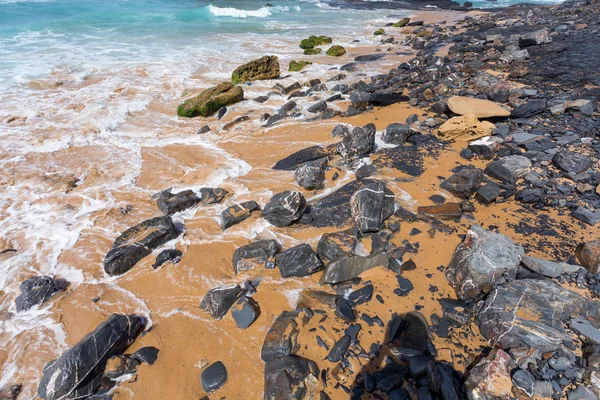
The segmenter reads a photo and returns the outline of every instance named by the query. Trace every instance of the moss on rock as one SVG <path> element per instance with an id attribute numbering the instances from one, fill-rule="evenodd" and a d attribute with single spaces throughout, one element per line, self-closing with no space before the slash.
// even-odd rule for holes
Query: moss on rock
<path id="1" fill-rule="evenodd" d="M 279 77 L 280 71 L 279 60 L 277 56 L 265 56 L 249 62 L 235 69 L 232 74 L 232 84 L 238 84 L 250 81 L 273 79 Z"/>
<path id="2" fill-rule="evenodd" d="M 303 60 L 299 61 L 291 60 L 289 64 L 288 70 L 291 72 L 298 72 L 302 70 L 305 66 L 312 64 L 312 62 Z"/>
<path id="3" fill-rule="evenodd" d="M 300 48 L 305 49 L 312 49 L 317 46 L 328 44 L 332 43 L 332 38 L 327 36 L 315 36 L 313 35 L 308 38 L 301 41 L 300 46 Z"/>
<path id="4" fill-rule="evenodd" d="M 410 22 L 410 18 L 406 17 L 407 18 L 402 18 L 401 20 L 396 23 L 393 24 L 394 27 L 401 28 L 407 26 Z"/>
<path id="5" fill-rule="evenodd" d="M 424 31 L 418 32 L 416 36 L 419 37 L 431 37 L 433 32 L 425 30 Z"/>
<path id="6" fill-rule="evenodd" d="M 221 108 L 242 101 L 244 96 L 243 89 L 230 83 L 226 82 L 205 90 L 199 95 L 183 102 L 177 109 L 177 115 L 189 118 L 199 116 L 207 117 L 213 114 Z"/>
<path id="7" fill-rule="evenodd" d="M 333 56 L 337 57 L 341 56 L 346 53 L 346 49 L 343 46 L 339 45 L 334 45 L 327 50 L 326 54 L 329 56 Z"/>
<path id="8" fill-rule="evenodd" d="M 312 49 L 308 49 L 304 50 L 304 55 L 316 55 L 322 53 L 322 49 L 320 48 L 316 48 Z"/>
<path id="9" fill-rule="evenodd" d="M 385 32 L 383 28 L 380 28 L 374 32 L 375 37 L 376 36 L 380 35 L 384 35 L 385 33 Z"/>

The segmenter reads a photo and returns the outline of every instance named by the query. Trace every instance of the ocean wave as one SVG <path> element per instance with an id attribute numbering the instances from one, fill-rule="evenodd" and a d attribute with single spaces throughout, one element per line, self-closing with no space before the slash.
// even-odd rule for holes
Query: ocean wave
<path id="1" fill-rule="evenodd" d="M 286 13 L 292 11 L 301 11 L 300 6 L 279 6 L 265 7 L 255 10 L 245 10 L 232 7 L 217 7 L 211 4 L 207 8 L 210 13 L 214 16 L 219 17 L 244 18 L 254 17 L 255 18 L 265 18 L 274 14 L 275 13 Z"/>

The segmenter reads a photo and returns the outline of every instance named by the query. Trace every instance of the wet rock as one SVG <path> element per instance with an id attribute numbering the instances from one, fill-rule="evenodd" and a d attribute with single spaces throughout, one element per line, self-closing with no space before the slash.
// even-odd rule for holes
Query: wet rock
<path id="1" fill-rule="evenodd" d="M 351 342 L 350 336 L 344 335 L 336 342 L 327 356 L 327 360 L 330 362 L 337 362 L 341 361 L 345 354 L 347 352 Z"/>
<path id="2" fill-rule="evenodd" d="M 545 193 L 544 189 L 540 188 L 532 187 L 528 187 L 520 190 L 516 192 L 515 197 L 516 200 L 522 203 L 529 204 L 537 203 L 543 201 L 544 197 L 545 197 Z"/>
<path id="3" fill-rule="evenodd" d="M 373 151 L 375 144 L 375 136 L 376 130 L 374 124 L 370 124 L 363 127 L 355 127 L 349 134 L 345 135 L 340 143 L 338 143 L 337 148 L 338 153 L 344 158 L 349 159 L 360 157 Z"/>
<path id="4" fill-rule="evenodd" d="M 205 90 L 199 95 L 185 101 L 177 108 L 177 115 L 188 118 L 199 116 L 207 117 L 217 112 L 220 108 L 234 104 L 243 100 L 244 93 L 242 87 L 233 85 L 230 83 L 220 83 L 219 85 Z"/>
<path id="5" fill-rule="evenodd" d="M 327 154 L 323 148 L 319 146 L 313 146 L 300 150 L 281 160 L 276 163 L 273 167 L 273 169 L 280 170 L 285 170 L 289 171 L 294 170 L 299 166 L 307 162 L 317 160 L 323 158 L 327 156 Z"/>
<path id="6" fill-rule="evenodd" d="M 156 269 L 168 262 L 175 264 L 181 260 L 182 256 L 182 251 L 175 249 L 169 249 L 161 251 L 157 257 L 154 264 L 152 266 L 153 269 Z"/>
<path id="7" fill-rule="evenodd" d="M 224 365 L 221 361 L 217 361 L 209 366 L 202 372 L 201 377 L 201 383 L 204 391 L 208 393 L 215 391 L 222 387 L 226 382 L 228 378 L 227 370 Z"/>
<path id="8" fill-rule="evenodd" d="M 452 202 L 448 202 L 440 205 L 422 206 L 418 206 L 418 213 L 424 215 L 430 216 L 443 219 L 450 219 L 457 220 L 461 218 L 462 214 L 462 209 L 460 203 Z"/>
<path id="9" fill-rule="evenodd" d="M 69 284 L 66 280 L 60 279 L 55 279 L 49 276 L 36 276 L 27 279 L 20 284 L 21 293 L 15 300 L 17 312 L 20 312 L 28 310 L 33 307 L 44 303 L 60 292 L 66 290 Z"/>
<path id="10" fill-rule="evenodd" d="M 305 313 L 305 309 L 298 309 L 294 311 L 284 311 L 274 321 L 266 335 L 261 350 L 261 359 L 266 362 L 270 362 L 288 355 L 295 354 L 300 348 L 298 341 L 299 332 L 297 319 L 302 319 Z"/>
<path id="11" fill-rule="evenodd" d="M 309 398 L 309 393 L 313 393 L 314 389 L 317 384 L 317 378 L 319 375 L 319 370 L 317 366 L 314 362 L 299 356 L 284 356 L 265 364 L 265 376 L 264 399 L 267 400 L 292 399 L 300 399 Z"/>
<path id="12" fill-rule="evenodd" d="M 574 174 L 578 174 L 585 171 L 590 168 L 593 163 L 591 159 L 580 153 L 577 153 L 566 150 L 564 150 L 555 154 L 552 160 L 554 165 L 558 168 L 568 173 Z"/>
<path id="13" fill-rule="evenodd" d="M 324 101 L 320 101 L 308 107 L 307 111 L 310 113 L 320 113 L 325 111 L 326 109 L 327 111 L 327 103 Z"/>
<path id="14" fill-rule="evenodd" d="M 336 302 L 336 306 L 335 311 L 336 316 L 342 319 L 347 322 L 353 322 L 356 318 L 353 311 L 352 306 L 348 300 L 342 297 L 339 297 Z"/>
<path id="15" fill-rule="evenodd" d="M 320 259 L 326 264 L 343 256 L 353 254 L 358 242 L 356 236 L 356 232 L 350 230 L 332 233 L 322 235 L 317 246 L 317 253 Z"/>
<path id="16" fill-rule="evenodd" d="M 160 211 L 166 215 L 170 215 L 193 207 L 201 200 L 192 190 L 187 190 L 174 194 L 167 190 L 160 192 L 157 201 L 157 205 Z"/>
<path id="17" fill-rule="evenodd" d="M 488 100 L 474 98 L 455 96 L 453 96 L 448 99 L 447 104 L 450 110 L 454 113 L 460 115 L 472 115 L 476 118 L 480 119 L 484 118 L 501 117 L 506 117 L 510 115 L 510 112 L 498 104 Z"/>
<path id="18" fill-rule="evenodd" d="M 325 176 L 325 172 L 328 163 L 326 158 L 308 162 L 296 169 L 295 174 L 295 181 L 306 190 L 313 190 L 322 189 L 324 186 Z"/>
<path id="19" fill-rule="evenodd" d="M 200 191 L 200 201 L 199 199 L 200 204 L 206 205 L 211 204 L 220 203 L 223 199 L 228 193 L 228 191 L 224 189 L 220 188 L 201 188 Z"/>
<path id="20" fill-rule="evenodd" d="M 48 400 L 55 400 L 69 398 L 83 398 L 91 395 L 97 391 L 101 384 L 107 361 L 113 356 L 122 354 L 131 344 L 141 332 L 145 325 L 144 319 L 135 315 L 128 315 L 113 314 L 108 319 L 97 326 L 95 330 L 87 335 L 79 342 L 64 353 L 57 359 L 47 364 L 43 371 L 41 380 L 38 389 L 38 395 L 42 398 Z"/>
<path id="21" fill-rule="evenodd" d="M 374 372 L 373 377 L 375 381 L 375 389 L 386 393 L 390 393 L 395 389 L 399 389 L 403 385 L 405 378 L 409 376 L 409 371 L 406 366 L 398 364 L 392 362 L 388 364 L 383 368 Z M 392 398 L 390 394 L 390 399 Z"/>
<path id="22" fill-rule="evenodd" d="M 144 363 L 149 365 L 153 365 L 156 361 L 158 357 L 159 351 L 156 347 L 148 346 L 149 347 L 144 347 L 138 350 L 130 356 L 141 363 Z"/>
<path id="23" fill-rule="evenodd" d="M 547 109 L 546 100 L 533 100 L 528 102 L 513 109 L 510 114 L 511 118 L 515 119 L 520 118 L 529 118 L 538 114 L 544 113 Z"/>
<path id="24" fill-rule="evenodd" d="M 451 321 L 459 326 L 466 326 L 469 322 L 471 318 L 471 312 L 469 311 L 467 303 L 459 300 L 452 299 L 446 298 L 448 299 L 441 299 L 440 302 L 442 309 L 444 319 L 450 320 Z"/>
<path id="25" fill-rule="evenodd" d="M 224 210 L 221 214 L 221 226 L 223 230 L 225 230 L 232 226 L 240 223 L 246 219 L 250 217 L 252 211 L 258 210 L 259 208 L 258 204 L 254 201 L 245 202 L 231 206 Z"/>
<path id="26" fill-rule="evenodd" d="M 262 217 L 266 219 L 271 224 L 275 226 L 282 227 L 287 226 L 296 221 L 301 217 L 306 205 L 306 201 L 304 197 L 300 192 L 287 190 L 273 196 L 265 206 L 262 212 Z"/>
<path id="27" fill-rule="evenodd" d="M 477 225 L 473 225 L 462 242 L 457 247 L 450 262 L 445 271 L 445 275 L 450 284 L 456 292 L 458 298 L 462 300 L 472 299 L 483 293 L 489 293 L 496 281 L 502 277 L 507 280 L 511 280 L 515 278 L 517 268 L 524 254 L 523 247 L 514 243 L 506 236 L 485 230 Z"/>
<path id="28" fill-rule="evenodd" d="M 314 290 L 310 290 L 304 289 L 301 294 L 297 307 L 300 308 L 322 308 L 324 305 L 331 309 L 335 309 L 336 307 L 337 295 L 323 291 Z"/>
<path id="29" fill-rule="evenodd" d="M 571 316 L 584 313 L 588 307 L 588 301 L 577 293 L 572 292 L 549 280 L 522 279 L 513 281 L 504 286 L 500 286 L 490 293 L 481 308 L 478 315 L 478 324 L 482 335 L 492 343 L 504 349 L 519 347 L 538 349 L 542 352 L 553 351 L 563 345 L 572 345 L 571 336 L 564 330 L 562 322 Z"/>
<path id="30" fill-rule="evenodd" d="M 321 281 L 323 283 L 334 284 L 344 282 L 356 278 L 365 271 L 379 266 L 386 267 L 389 265 L 389 260 L 387 256 L 383 254 L 378 254 L 367 257 L 357 256 L 343 256 L 334 261 L 330 262 L 325 268 L 325 272 Z"/>
<path id="31" fill-rule="evenodd" d="M 398 282 L 398 288 L 394 290 L 394 294 L 401 297 L 407 296 L 412 290 L 414 287 L 411 281 L 406 278 L 402 277 L 401 275 L 397 275 L 396 277 Z"/>
<path id="32" fill-rule="evenodd" d="M 237 302 L 231 310 L 232 316 L 238 327 L 239 328 L 245 329 L 252 325 L 256 319 L 260 316 L 260 308 L 258 304 L 254 299 L 244 296 L 242 296 Z"/>
<path id="33" fill-rule="evenodd" d="M 280 74 L 279 58 L 275 56 L 265 56 L 249 62 L 235 69 L 232 74 L 232 83 L 237 84 L 244 83 L 248 81 L 265 80 L 277 78 Z"/>
<path id="34" fill-rule="evenodd" d="M 148 255 L 155 249 L 169 241 L 175 239 L 179 234 L 170 217 L 167 216 L 163 217 L 156 217 L 145 221 L 123 232 L 115 241 L 112 248 L 105 257 L 104 264 L 104 269 L 107 274 L 112 276 L 124 274 L 132 268 L 135 264 Z"/>
<path id="35" fill-rule="evenodd" d="M 377 171 L 376 167 L 374 165 L 370 164 L 365 164 L 358 168 L 355 173 L 356 179 L 362 179 L 370 177 L 376 175 Z"/>
<path id="36" fill-rule="evenodd" d="M 391 123 L 393 124 L 388 125 L 385 130 L 381 137 L 383 142 L 388 144 L 392 144 L 399 145 L 403 144 L 408 137 L 412 134 L 412 129 L 408 125 L 396 123 Z"/>
<path id="37" fill-rule="evenodd" d="M 200 309 L 206 311 L 214 318 L 218 320 L 222 319 L 244 292 L 244 289 L 237 285 L 230 285 L 228 286 L 218 287 L 209 291 L 202 300 L 200 304 Z"/>
<path id="38" fill-rule="evenodd" d="M 362 288 L 358 290 L 354 291 L 348 295 L 348 300 L 352 306 L 352 307 L 369 302 L 371 300 L 373 293 L 373 285 L 367 284 Z"/>
<path id="39" fill-rule="evenodd" d="M 302 244 L 284 251 L 276 256 L 276 264 L 280 271 L 282 277 L 301 277 L 310 275 L 324 268 L 323 265 L 313 251 L 310 245 L 306 244 Z"/>
<path id="40" fill-rule="evenodd" d="M 476 168 L 464 168 L 447 179 L 443 181 L 440 185 L 441 188 L 446 190 L 457 197 L 464 199 L 468 199 L 477 191 L 483 180 L 483 170 Z"/>
<path id="41" fill-rule="evenodd" d="M 354 224 L 360 232 L 375 232 L 379 230 L 383 222 L 393 214 L 394 210 L 394 194 L 381 182 L 373 182 L 356 191 L 351 197 L 350 202 Z"/>
<path id="42" fill-rule="evenodd" d="M 500 349 L 494 349 L 488 356 L 480 360 L 476 366 L 472 368 L 468 377 L 464 384 L 467 393 L 467 397 L 471 399 L 508 399 L 513 397 L 511 392 L 512 384 L 510 373 L 514 366 L 514 363 L 508 354 Z"/>
<path id="43" fill-rule="evenodd" d="M 266 268 L 274 268 L 274 258 L 278 248 L 277 242 L 274 240 L 260 240 L 238 248 L 234 253 L 232 263 L 236 275 L 242 272 L 248 271 L 258 265 L 262 265 Z"/>
<path id="44" fill-rule="evenodd" d="M 584 337 L 588 341 L 596 345 L 600 345 L 600 331 L 589 322 L 582 318 L 576 318 L 570 320 L 569 326 L 571 330 Z"/>
<path id="45" fill-rule="evenodd" d="M 251 120 L 249 116 L 241 116 L 236 118 L 232 121 L 223 125 L 222 130 L 226 131 L 243 122 Z"/>
<path id="46" fill-rule="evenodd" d="M 508 156 L 492 162 L 487 165 L 484 171 L 485 174 L 502 182 L 513 184 L 517 182 L 517 180 L 528 172 L 532 165 L 530 160 L 523 156 L 514 155 L 516 156 Z"/>
<path id="47" fill-rule="evenodd" d="M 476 194 L 475 198 L 483 204 L 489 204 L 495 201 L 496 198 L 500 195 L 501 191 L 500 186 L 495 183 L 491 182 L 479 188 Z"/>
<path id="48" fill-rule="evenodd" d="M 576 253 L 578 259 L 582 266 L 583 266 L 590 272 L 595 274 L 600 273 L 600 240 L 594 240 L 588 242 L 582 243 L 577 246 Z"/>
<path id="49" fill-rule="evenodd" d="M 592 226 L 594 226 L 600 222 L 600 214 L 591 211 L 582 206 L 580 206 L 571 214 L 573 218 L 575 218 Z"/>

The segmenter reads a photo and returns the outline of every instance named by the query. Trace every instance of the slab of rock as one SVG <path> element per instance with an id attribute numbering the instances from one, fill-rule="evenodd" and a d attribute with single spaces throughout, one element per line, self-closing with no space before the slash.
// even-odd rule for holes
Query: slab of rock
<path id="1" fill-rule="evenodd" d="M 170 215 L 193 207 L 200 202 L 200 198 L 191 190 L 187 190 L 173 194 L 168 189 L 159 193 L 157 201 L 157 205 L 160 211 L 166 215 Z"/>
<path id="2" fill-rule="evenodd" d="M 177 108 L 177 115 L 184 117 L 192 117 L 201 116 L 206 117 L 210 116 L 216 112 L 221 108 L 227 106 L 237 103 L 243 100 L 244 93 L 242 87 L 233 85 L 230 83 L 220 83 L 219 85 L 205 90 L 199 95 L 185 101 Z"/>
<path id="3" fill-rule="evenodd" d="M 440 185 L 441 188 L 446 190 L 457 197 L 464 199 L 470 198 L 479 188 L 483 180 L 483 171 L 478 168 L 464 168 L 454 174 L 449 178 L 443 181 Z"/>
<path id="4" fill-rule="evenodd" d="M 529 118 L 535 115 L 540 114 L 546 111 L 547 105 L 545 100 L 532 100 L 513 109 L 510 115 L 513 119 L 523 118 Z"/>
<path id="5" fill-rule="evenodd" d="M 294 170 L 299 166 L 307 162 L 317 160 L 326 157 L 327 155 L 326 151 L 320 146 L 313 146 L 300 150 L 277 162 L 272 168 L 278 170 L 285 170 L 290 171 Z"/>
<path id="6" fill-rule="evenodd" d="M 361 233 L 379 231 L 383 222 L 393 214 L 394 210 L 394 194 L 386 186 L 383 182 L 373 182 L 356 191 L 351 197 L 350 202 L 352 217 L 355 226 Z"/>
<path id="7" fill-rule="evenodd" d="M 303 277 L 314 273 L 324 268 L 321 262 L 313 251 L 310 245 L 306 244 L 302 244 L 284 251 L 276 256 L 276 264 L 280 271 L 282 277 Z"/>
<path id="8" fill-rule="evenodd" d="M 375 144 L 375 139 L 376 129 L 374 124 L 369 124 L 363 127 L 355 127 L 349 134 L 345 135 L 340 143 L 338 143 L 337 148 L 338 153 L 344 158 L 349 159 L 360 157 L 373 151 Z"/>
<path id="9" fill-rule="evenodd" d="M 389 258 L 384 254 L 377 254 L 368 257 L 364 257 L 356 255 L 352 256 L 351 255 L 343 256 L 334 261 L 330 262 L 325 268 L 325 272 L 321 280 L 322 283 L 334 284 L 344 282 L 355 278 L 367 270 L 377 267 L 388 267 L 389 263 Z"/>
<path id="10" fill-rule="evenodd" d="M 462 242 L 457 247 L 450 262 L 445 271 L 445 275 L 450 284 L 456 292 L 458 298 L 462 300 L 474 299 L 483 293 L 489 293 L 498 279 L 502 278 L 510 281 L 515 278 L 516 271 L 524 254 L 523 247 L 514 243 L 506 236 L 485 230 L 479 226 L 473 225 Z"/>
<path id="11" fill-rule="evenodd" d="M 580 113 L 584 115 L 591 116 L 594 111 L 594 106 L 592 100 L 582 99 L 577 99 L 579 100 L 565 102 L 563 106 L 564 106 L 565 110 L 572 113 L 576 112 Z"/>
<path id="12" fill-rule="evenodd" d="M 201 383 L 204 391 L 208 393 L 215 391 L 223 386 L 226 382 L 228 378 L 227 370 L 224 365 L 221 361 L 217 361 L 209 366 L 202 372 L 201 377 Z"/>
<path id="13" fill-rule="evenodd" d="M 244 83 L 248 81 L 265 80 L 277 78 L 280 74 L 279 58 L 275 56 L 265 56 L 249 62 L 235 69 L 232 74 L 232 83 L 237 84 Z"/>
<path id="14" fill-rule="evenodd" d="M 85 398 L 95 393 L 101 385 L 107 361 L 112 357 L 121 354 L 129 347 L 144 328 L 145 320 L 141 317 L 134 315 L 127 315 L 113 314 L 108 319 L 97 326 L 95 330 L 87 335 L 75 345 L 65 352 L 57 359 L 47 364 L 43 371 L 41 380 L 38 389 L 38 395 L 42 398 L 48 400 L 56 400 L 70 398 Z"/>
<path id="15" fill-rule="evenodd" d="M 574 318 L 576 319 L 571 319 L 569 325 L 570 329 L 574 331 L 578 334 L 584 337 L 588 341 L 596 345 L 600 345 L 600 331 L 595 327 L 588 321 L 582 318 Z"/>
<path id="16" fill-rule="evenodd" d="M 244 292 L 244 290 L 238 285 L 230 285 L 228 286 L 218 287 L 209 291 L 202 300 L 200 304 L 200 309 L 206 311 L 214 318 L 218 320 L 223 318 Z"/>
<path id="17" fill-rule="evenodd" d="M 509 354 L 499 349 L 494 349 L 488 356 L 480 360 L 476 366 L 472 368 L 464 385 L 468 399 L 508 399 L 513 398 L 511 372 L 514 367 L 514 363 Z"/>
<path id="18" fill-rule="evenodd" d="M 200 204 L 205 205 L 220 203 L 225 197 L 229 193 L 227 190 L 220 188 L 200 188 Z"/>
<path id="19" fill-rule="evenodd" d="M 174 225 L 170 217 L 166 216 L 162 217 L 156 217 L 145 221 L 123 232 L 115 241 L 112 248 L 105 257 L 104 264 L 104 270 L 108 275 L 113 276 L 124 274 L 132 268 L 135 264 L 148 255 L 156 248 L 179 236 L 179 232 Z"/>
<path id="20" fill-rule="evenodd" d="M 259 209 L 258 204 L 254 201 L 248 201 L 242 203 L 231 206 L 224 210 L 221 214 L 221 226 L 223 230 L 225 230 L 232 226 L 237 224 L 241 222 L 250 217 L 252 212 Z"/>
<path id="21" fill-rule="evenodd" d="M 274 240 L 260 240 L 238 248 L 234 253 L 232 261 L 234 271 L 236 275 L 242 272 L 248 271 L 258 265 L 262 265 L 266 268 L 274 268 L 274 258 L 278 248 L 277 242 Z"/>
<path id="22" fill-rule="evenodd" d="M 60 279 L 55 279 L 49 276 L 35 276 L 27 279 L 20 284 L 21 293 L 15 300 L 17 312 L 20 312 L 28 310 L 33 307 L 44 303 L 60 292 L 66 290 L 69 284 L 66 280 Z"/>
<path id="23" fill-rule="evenodd" d="M 551 278 L 555 278 L 565 273 L 570 273 L 577 272 L 581 267 L 564 263 L 545 260 L 529 256 L 523 256 L 522 262 L 525 267 L 530 270 Z"/>
<path id="24" fill-rule="evenodd" d="M 325 174 L 328 162 L 326 157 L 318 160 L 308 162 L 299 167 L 295 171 L 295 180 L 300 186 L 307 190 L 315 190 L 324 188 Z"/>
<path id="25" fill-rule="evenodd" d="M 313 392 L 315 387 L 318 383 L 319 369 L 317 365 L 312 361 L 299 356 L 284 356 L 265 364 L 265 375 L 264 400 L 295 399 L 300 399 L 307 398 L 309 393 Z"/>
<path id="26" fill-rule="evenodd" d="M 282 227 L 287 226 L 298 220 L 302 215 L 306 206 L 306 201 L 304 197 L 300 192 L 287 190 L 273 196 L 265 206 L 262 211 L 262 217 L 275 226 Z"/>
<path id="27" fill-rule="evenodd" d="M 570 291 L 550 280 L 523 279 L 513 281 L 506 285 L 500 286 L 488 295 L 484 305 L 480 309 L 477 319 L 481 334 L 494 345 L 504 349 L 509 349 L 519 347 L 538 349 L 542 352 L 548 352 L 556 350 L 564 344 L 568 345 L 572 344 L 572 337 L 563 329 L 564 321 L 568 320 L 572 315 L 580 315 L 586 312 L 589 306 L 588 301 L 580 295 Z"/>
<path id="28" fill-rule="evenodd" d="M 582 266 L 592 273 L 596 274 L 600 272 L 600 240 L 595 240 L 583 243 L 577 246 L 576 253 L 578 259 Z"/>
<path id="29" fill-rule="evenodd" d="M 483 204 L 489 204 L 493 202 L 501 193 L 501 189 L 499 185 L 495 183 L 491 182 L 479 188 L 476 194 L 475 198 Z"/>
<path id="30" fill-rule="evenodd" d="M 593 163 L 591 159 L 581 153 L 577 153 L 566 150 L 564 150 L 555 154 L 552 160 L 554 165 L 558 168 L 568 173 L 574 174 L 578 174 L 585 171 L 590 168 Z"/>
<path id="31" fill-rule="evenodd" d="M 489 176 L 502 182 L 513 184 L 517 182 L 517 180 L 528 172 L 532 165 L 530 160 L 523 156 L 515 155 L 513 156 L 507 156 L 495 161 L 490 162 L 485 168 L 484 173 Z"/>
<path id="32" fill-rule="evenodd" d="M 252 325 L 255 321 L 260 315 L 260 308 L 258 304 L 254 299 L 244 296 L 242 296 L 234 306 L 231 311 L 234 320 L 239 328 L 245 329 Z"/>
<path id="33" fill-rule="evenodd" d="M 504 117 L 508 117 L 511 112 L 498 104 L 488 100 L 457 96 L 451 96 L 447 102 L 448 108 L 454 113 L 460 115 L 466 115 L 470 114 L 479 119 L 483 118 Z"/>
<path id="34" fill-rule="evenodd" d="M 409 125 L 397 123 L 393 123 L 387 126 L 381 138 L 384 143 L 391 144 L 400 145 L 404 143 L 408 137 L 412 134 L 412 130 Z"/>
<path id="35" fill-rule="evenodd" d="M 284 356 L 292 355 L 299 351 L 301 345 L 298 343 L 299 329 L 299 323 L 303 325 L 310 320 L 310 316 L 305 309 L 298 309 L 294 311 L 283 311 L 274 321 L 266 335 L 261 350 L 261 360 L 268 362 L 273 361 Z"/>
<path id="36" fill-rule="evenodd" d="M 418 206 L 418 213 L 421 214 L 443 219 L 450 219 L 457 220 L 461 218 L 462 214 L 462 209 L 460 203 L 452 202 L 448 202 L 440 205 L 422 206 Z"/>
<path id="37" fill-rule="evenodd" d="M 586 208 L 582 206 L 580 206 L 571 214 L 573 218 L 575 218 L 592 226 L 594 226 L 600 222 L 600 214 L 593 212 Z"/>
<path id="38" fill-rule="evenodd" d="M 317 246 L 317 253 L 320 259 L 326 264 L 343 256 L 353 254 L 358 242 L 355 231 L 351 230 L 325 234 L 324 233 L 321 237 Z"/>
<path id="39" fill-rule="evenodd" d="M 438 129 L 437 135 L 440 139 L 447 140 L 458 140 L 465 141 L 477 139 L 491 135 L 491 134 L 495 127 L 495 125 L 487 121 L 480 121 L 472 115 L 466 115 L 464 116 L 452 117 L 441 125 Z"/>

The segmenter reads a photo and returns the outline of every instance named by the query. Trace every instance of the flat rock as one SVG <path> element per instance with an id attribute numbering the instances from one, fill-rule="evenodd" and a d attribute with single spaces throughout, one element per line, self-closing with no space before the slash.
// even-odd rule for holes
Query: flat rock
<path id="1" fill-rule="evenodd" d="M 595 327 L 588 321 L 582 318 L 571 319 L 569 325 L 570 329 L 574 331 L 578 334 L 582 336 L 587 340 L 592 343 L 596 345 L 600 345 L 600 331 Z"/>
<path id="2" fill-rule="evenodd" d="M 383 222 L 393 214 L 394 210 L 394 194 L 386 186 L 383 182 L 372 182 L 355 192 L 350 199 L 350 203 L 354 225 L 361 233 L 379 231 Z"/>
<path id="3" fill-rule="evenodd" d="M 317 246 L 317 253 L 320 259 L 326 264 L 343 256 L 353 254 L 354 251 L 358 243 L 356 236 L 356 232 L 352 230 L 323 234 L 320 239 Z"/>
<path id="4" fill-rule="evenodd" d="M 356 255 L 352 256 L 343 256 L 334 261 L 330 262 L 325 268 L 325 272 L 321 280 L 322 283 L 334 284 L 347 281 L 355 278 L 367 270 L 377 267 L 387 267 L 389 264 L 389 260 L 387 256 L 383 254 L 377 254 L 368 257 L 364 257 Z"/>
<path id="5" fill-rule="evenodd" d="M 203 388 L 205 392 L 209 393 L 217 390 L 223 386 L 226 382 L 228 378 L 227 370 L 224 365 L 221 361 L 217 361 L 209 366 L 202 372 L 201 377 L 201 383 Z"/>
<path id="6" fill-rule="evenodd" d="M 454 174 L 449 178 L 443 181 L 440 185 L 441 188 L 446 190 L 457 197 L 464 199 L 468 199 L 477 191 L 483 180 L 483 171 L 478 168 L 464 168 Z"/>
<path id="7" fill-rule="evenodd" d="M 245 291 L 238 285 L 230 285 L 228 286 L 218 287 L 209 291 L 202 300 L 200 304 L 200 309 L 206 311 L 214 318 L 218 320 L 222 319 Z"/>
<path id="8" fill-rule="evenodd" d="M 453 96 L 448 99 L 447 104 L 450 110 L 454 113 L 460 115 L 465 115 L 472 114 L 476 118 L 508 117 L 511 112 L 498 104 L 488 100 L 457 96 Z"/>
<path id="9" fill-rule="evenodd" d="M 448 202 L 440 205 L 420 206 L 418 208 L 418 212 L 419 214 L 431 216 L 443 219 L 450 219 L 455 220 L 460 219 L 462 215 L 462 211 L 460 203 L 452 202 Z"/>
<path id="10" fill-rule="evenodd" d="M 530 160 L 523 156 L 516 155 L 512 156 L 507 156 L 495 161 L 490 162 L 485 168 L 484 173 L 489 176 L 502 182 L 514 184 L 517 180 L 528 172 L 532 165 Z"/>
<path id="11" fill-rule="evenodd" d="M 262 217 L 275 226 L 282 227 L 287 226 L 296 221 L 301 217 L 306 205 L 306 201 L 304 197 L 300 192 L 287 190 L 273 196 L 265 206 L 262 211 Z"/>
<path id="12" fill-rule="evenodd" d="M 600 214 L 593 212 L 586 208 L 582 206 L 580 206 L 571 214 L 573 218 L 575 218 L 592 226 L 594 226 L 600 222 Z"/>
<path id="13" fill-rule="evenodd" d="M 287 171 L 295 170 L 299 166 L 307 162 L 312 161 L 323 158 L 327 156 L 327 154 L 324 149 L 320 146 L 313 146 L 300 150 L 277 162 L 272 168 L 278 170 L 289 170 Z"/>
<path id="14" fill-rule="evenodd" d="M 238 248 L 234 253 L 232 261 L 234 272 L 237 274 L 251 269 L 258 265 L 262 265 L 266 268 L 274 268 L 274 258 L 278 248 L 277 242 L 274 240 L 260 240 Z"/>
<path id="15" fill-rule="evenodd" d="M 511 118 L 515 119 L 522 118 L 529 118 L 538 114 L 545 112 L 547 108 L 546 100 L 532 100 L 513 109 L 510 114 Z"/>
<path id="16" fill-rule="evenodd" d="M 324 268 L 321 262 L 313 251 L 310 245 L 306 244 L 302 244 L 284 251 L 276 256 L 276 264 L 280 271 L 282 277 L 301 277 L 310 275 Z"/>
<path id="17" fill-rule="evenodd" d="M 501 189 L 499 185 L 495 183 L 491 182 L 486 184 L 479 188 L 475 196 L 476 199 L 483 204 L 489 204 L 495 201 L 495 199 L 501 194 Z"/>
<path id="18" fill-rule="evenodd" d="M 472 114 L 461 116 L 453 117 L 442 124 L 438 129 L 437 136 L 441 139 L 445 140 L 466 141 L 477 139 L 491 135 L 495 127 L 495 125 L 487 121 L 480 121 Z"/>
<path id="19" fill-rule="evenodd" d="M 565 172 L 574 174 L 578 174 L 585 171 L 590 168 L 593 163 L 591 159 L 581 153 L 577 153 L 566 150 L 564 150 L 555 154 L 552 160 L 554 165 L 558 168 Z"/>
<path id="20" fill-rule="evenodd" d="M 259 209 L 258 204 L 254 201 L 248 201 L 242 203 L 231 206 L 224 210 L 221 214 L 221 226 L 223 230 L 225 230 L 234 225 L 238 224 L 246 219 L 250 217 L 252 212 Z"/>
<path id="21" fill-rule="evenodd" d="M 252 325 L 256 319 L 260 316 L 260 308 L 258 304 L 254 299 L 244 296 L 243 295 L 233 307 L 231 311 L 234 320 L 239 328 L 245 329 Z"/>
<path id="22" fill-rule="evenodd" d="M 524 256 L 522 260 L 523 265 L 528 269 L 534 272 L 536 272 L 548 277 L 555 278 L 561 275 L 566 272 L 569 273 L 575 272 L 582 267 L 559 262 L 550 261 L 537 258 L 529 256 Z"/>

